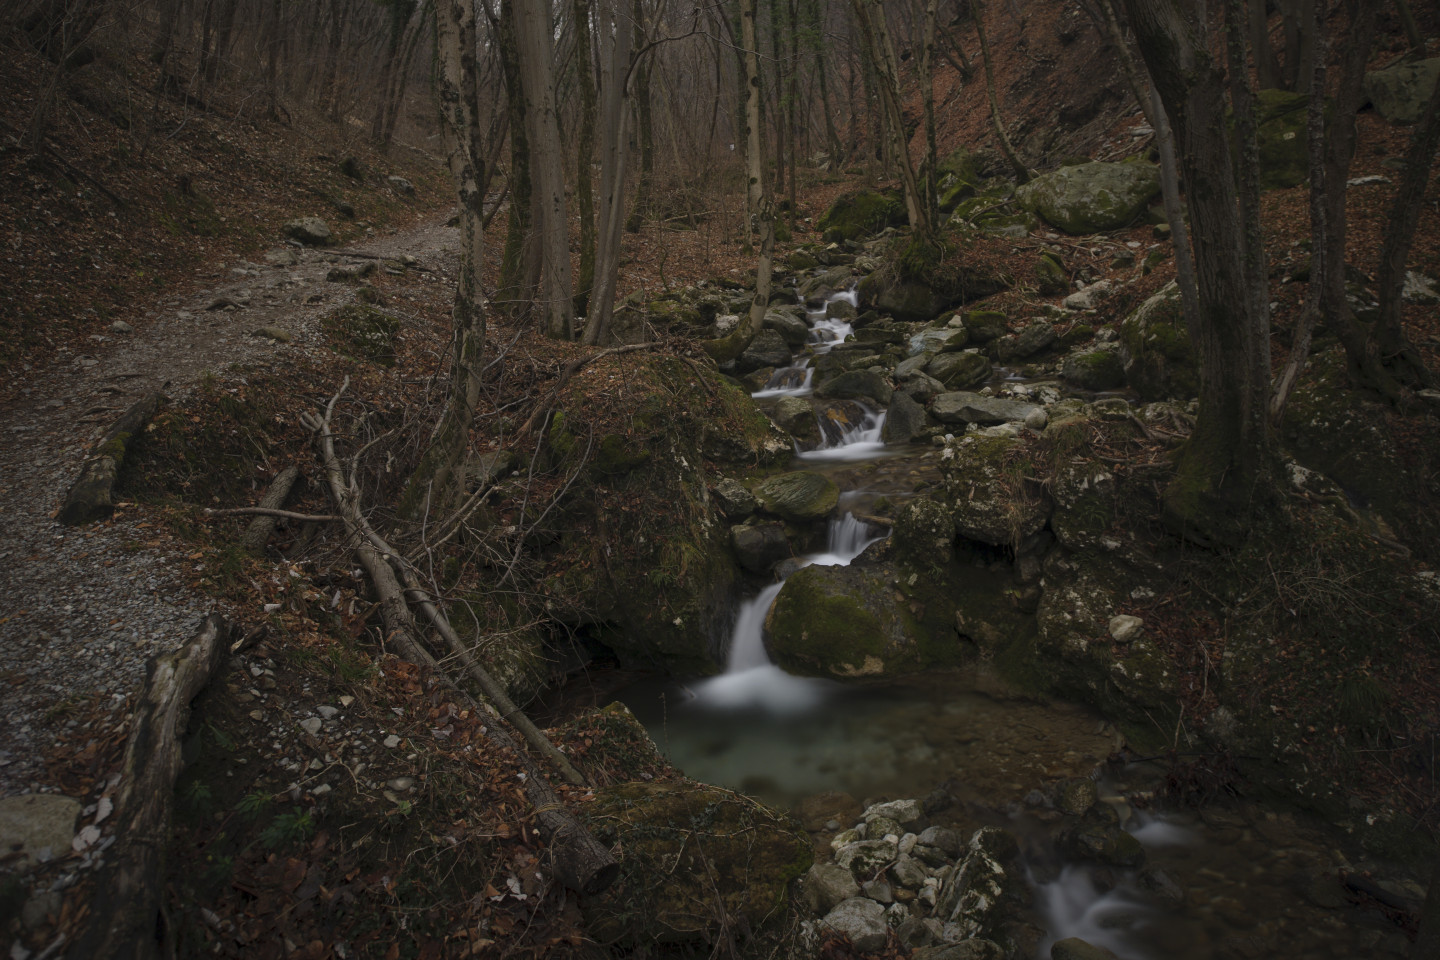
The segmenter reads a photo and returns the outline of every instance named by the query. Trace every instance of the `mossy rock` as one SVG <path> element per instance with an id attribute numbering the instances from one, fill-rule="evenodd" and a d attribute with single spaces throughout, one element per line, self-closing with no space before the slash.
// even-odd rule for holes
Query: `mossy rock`
<path id="1" fill-rule="evenodd" d="M 997 546 L 1011 545 L 1040 530 L 1049 516 L 1050 502 L 1033 478 L 1034 469 L 1015 438 L 968 435 L 946 444 L 941 454 L 941 467 L 947 499 L 952 504 L 956 532 L 969 539 Z"/>
<path id="2" fill-rule="evenodd" d="M 791 251 L 786 258 L 788 264 L 791 270 L 798 271 L 809 271 L 819 267 L 819 262 L 810 250 L 802 247 Z"/>
<path id="3" fill-rule="evenodd" d="M 1096 349 L 1073 354 L 1067 356 L 1062 365 L 1062 379 L 1084 390 L 1098 391 L 1113 390 L 1123 386 L 1125 382 L 1124 362 L 1116 350 Z"/>
<path id="4" fill-rule="evenodd" d="M 1121 163 L 1095 162 L 1066 167 L 1038 177 L 1016 190 L 1016 199 L 1023 208 L 1070 234 L 1087 234 L 1124 227 L 1142 215 L 1150 201 L 1160 193 L 1159 167 L 1142 161 L 1128 161 Z"/>
<path id="5" fill-rule="evenodd" d="M 1305 183 L 1309 177 L 1306 136 L 1308 95 L 1275 89 L 1257 91 L 1255 103 L 1256 132 L 1260 166 L 1260 184 L 1263 189 L 1283 189 Z"/>
<path id="6" fill-rule="evenodd" d="M 597 446 L 591 468 L 597 475 L 604 477 L 614 477 L 631 473 L 650 459 L 651 451 L 638 445 L 632 438 L 617 434 L 610 434 L 603 437 Z"/>
<path id="7" fill-rule="evenodd" d="M 1418 123 L 1436 86 L 1440 81 L 1440 57 L 1414 62 L 1397 62 L 1386 68 L 1368 73 L 1364 79 L 1364 94 L 1381 116 L 1393 123 Z"/>
<path id="8" fill-rule="evenodd" d="M 789 883 L 806 872 L 815 859 L 809 838 L 794 821 L 740 794 L 692 781 L 623 783 L 597 790 L 595 802 L 585 805 L 584 822 L 601 843 L 622 850 L 620 880 L 602 895 L 585 901 L 588 934 L 602 943 L 638 947 L 658 943 L 713 940 L 722 921 L 756 930 L 785 913 Z"/>
<path id="9" fill-rule="evenodd" d="M 344 355 L 389 367 L 396 365 L 395 339 L 400 327 L 400 319 L 373 306 L 364 304 L 351 304 L 333 311 L 322 318 L 322 328 L 331 341 L 334 349 Z"/>
<path id="10" fill-rule="evenodd" d="M 950 390 L 966 390 L 980 385 L 991 377 L 992 366 L 988 358 L 978 353 L 961 352 L 959 353 L 941 353 L 929 361 L 925 368 L 925 372 Z"/>
<path id="11" fill-rule="evenodd" d="M 971 342 L 984 344 L 1004 336 L 1008 333 L 1008 318 L 1004 313 L 986 310 L 973 310 L 962 313 L 962 322 Z"/>
<path id="12" fill-rule="evenodd" d="M 1144 400 L 1189 399 L 1198 395 L 1199 383 L 1198 361 L 1184 326 L 1183 312 L 1178 285 L 1171 282 L 1135 309 L 1120 325 L 1120 341 L 1127 381 Z"/>
<path id="13" fill-rule="evenodd" d="M 809 522 L 822 519 L 830 514 L 838 503 L 839 489 L 833 481 L 821 474 L 809 471 L 796 471 L 777 475 L 761 481 L 752 488 L 752 492 L 764 511 L 793 522 Z"/>
<path id="14" fill-rule="evenodd" d="M 690 330 L 705 326 L 708 322 L 701 310 L 694 305 L 674 299 L 657 299 L 649 302 L 646 306 L 646 311 L 654 321 L 665 323 L 677 331 Z"/>
<path id="15" fill-rule="evenodd" d="M 1069 276 L 1057 255 L 1047 252 L 1041 254 L 1037 259 L 1034 271 L 1039 290 L 1045 296 L 1056 296 L 1066 292 L 1069 288 Z"/>
<path id="16" fill-rule="evenodd" d="M 950 305 L 951 300 L 923 281 L 898 279 L 890 269 L 882 269 L 868 275 L 860 281 L 857 291 L 862 309 L 875 309 L 906 322 L 927 322 L 934 319 Z"/>
<path id="17" fill-rule="evenodd" d="M 908 219 L 903 199 L 897 191 L 880 191 L 862 189 L 842 194 L 815 224 L 828 243 L 846 240 L 856 241 L 872 235 L 889 226 L 904 226 Z"/>

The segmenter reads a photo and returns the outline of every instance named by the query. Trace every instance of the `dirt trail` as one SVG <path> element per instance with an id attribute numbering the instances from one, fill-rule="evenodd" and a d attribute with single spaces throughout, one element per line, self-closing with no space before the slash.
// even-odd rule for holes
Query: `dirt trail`
<path id="1" fill-rule="evenodd" d="M 91 444 L 136 399 L 158 389 L 173 398 L 187 395 L 204 372 L 240 362 L 283 363 L 298 352 L 322 351 L 321 316 L 354 297 L 354 287 L 325 280 L 330 269 L 379 262 L 334 251 L 286 247 L 270 251 L 261 262 L 224 264 L 215 283 L 189 295 L 157 298 L 136 330 L 93 336 L 90 353 L 63 351 L 50 363 L 28 374 L 0 415 L 0 622 L 0 797 L 44 788 L 43 756 L 65 729 L 78 723 L 69 715 L 92 695 L 122 698 L 137 688 L 148 656 L 182 643 L 214 603 L 186 586 L 179 574 L 186 559 L 162 552 L 143 517 L 121 513 L 113 522 L 78 528 L 62 527 L 51 518 Z M 420 227 L 376 238 L 351 249 L 375 257 L 413 257 L 437 279 L 453 276 L 458 235 L 441 216 Z M 284 343 L 254 333 L 266 327 L 284 329 L 293 339 Z"/>

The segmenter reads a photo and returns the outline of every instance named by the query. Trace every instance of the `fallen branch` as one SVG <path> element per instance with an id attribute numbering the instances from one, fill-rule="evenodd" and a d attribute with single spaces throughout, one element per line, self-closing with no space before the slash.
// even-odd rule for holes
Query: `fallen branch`
<path id="1" fill-rule="evenodd" d="M 300 473 L 299 466 L 292 464 L 275 477 L 260 500 L 259 509 L 277 511 L 282 507 Z M 259 513 L 248 527 L 242 538 L 242 547 L 250 554 L 257 555 L 261 554 L 275 528 L 277 516 L 272 513 Z"/>
<path id="2" fill-rule="evenodd" d="M 115 508 L 113 493 L 120 469 L 134 437 L 142 433 L 165 399 L 161 393 L 152 393 L 133 404 L 113 425 L 91 451 L 57 515 L 58 522 L 71 527 L 111 517 Z"/>
<path id="3" fill-rule="evenodd" d="M 553 760 L 571 782 L 584 783 L 578 772 L 504 693 L 455 634 L 444 615 L 419 586 L 412 569 L 371 527 L 360 509 L 358 486 L 343 475 L 330 426 L 336 404 L 350 383 L 348 377 L 327 405 L 323 419 L 305 413 L 301 419 L 316 433 L 325 475 L 348 534 L 356 541 L 355 552 L 378 595 L 386 636 L 404 658 L 428 669 L 450 691 L 470 707 L 510 721 L 542 755 Z M 513 753 L 526 769 L 525 789 L 541 829 L 553 851 L 552 868 L 566 887 L 590 895 L 606 889 L 617 877 L 620 868 L 609 851 L 590 834 L 557 798 L 540 768 L 497 721 L 486 725 L 485 734 L 498 746 Z M 422 635 L 406 601 L 407 593 L 416 597 L 418 603 L 492 702 L 482 705 L 451 679 L 422 642 Z M 402 589 L 397 570 L 413 585 Z"/>
<path id="4" fill-rule="evenodd" d="M 173 952 L 160 903 L 165 878 L 164 857 L 169 840 L 172 798 L 177 777 L 183 766 L 180 741 L 188 723 L 191 702 L 204 689 L 231 646 L 239 630 L 218 615 L 206 617 L 195 636 L 175 653 L 150 659 L 145 687 L 133 711 L 116 801 L 118 813 L 114 845 L 107 853 L 86 918 L 73 938 L 66 956 L 78 960 L 100 957 L 150 958 Z"/>
<path id="5" fill-rule="evenodd" d="M 242 507 L 225 509 L 207 508 L 202 512 L 207 516 L 218 517 L 236 515 L 245 515 L 294 520 L 298 522 L 335 522 L 343 520 L 341 516 L 333 514 L 308 514 L 280 509 L 271 509 L 263 507 Z"/>

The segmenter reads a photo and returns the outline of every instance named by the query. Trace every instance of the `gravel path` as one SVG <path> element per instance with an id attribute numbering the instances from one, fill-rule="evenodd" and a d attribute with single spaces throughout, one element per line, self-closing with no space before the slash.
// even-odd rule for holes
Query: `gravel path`
<path id="1" fill-rule="evenodd" d="M 325 281 L 333 266 L 357 266 L 370 261 L 332 252 L 286 247 L 269 252 L 262 263 L 238 263 L 225 267 L 214 285 L 193 295 L 156 301 L 139 330 L 95 335 L 87 355 L 64 351 L 42 368 L 14 374 L 25 381 L 0 416 L 0 599 L 0 797 L 45 789 L 43 756 L 67 726 L 69 709 L 94 694 L 122 699 L 138 687 L 148 657 L 181 644 L 215 604 L 186 586 L 180 574 L 187 560 L 145 545 L 155 534 L 135 511 L 121 512 L 113 522 L 78 528 L 63 527 L 51 519 L 90 446 L 132 402 L 157 389 L 176 399 L 189 393 L 203 371 L 238 362 L 283 362 L 295 352 L 321 350 L 320 317 L 353 296 L 353 288 Z M 409 256 L 440 274 L 452 274 L 458 235 L 443 219 L 366 243 L 358 251 L 390 258 Z M 264 327 L 278 327 L 293 335 L 289 344 L 254 335 Z"/>

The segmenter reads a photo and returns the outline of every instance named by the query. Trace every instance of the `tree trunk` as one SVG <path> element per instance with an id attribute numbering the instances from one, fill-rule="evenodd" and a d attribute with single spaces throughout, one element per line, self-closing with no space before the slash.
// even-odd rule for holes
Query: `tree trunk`
<path id="1" fill-rule="evenodd" d="M 788 218 L 792 236 L 795 229 L 798 205 L 796 176 L 798 169 L 797 146 L 800 139 L 797 128 L 799 56 L 798 43 L 798 0 L 785 0 L 788 17 L 788 52 L 787 115 L 786 120 L 790 175 L 788 197 Z"/>
<path id="2" fill-rule="evenodd" d="M 1425 40 L 1418 28 L 1407 0 L 1394 0 L 1397 14 L 1400 20 L 1412 53 L 1416 53 L 1423 56 L 1426 49 Z"/>
<path id="3" fill-rule="evenodd" d="M 1426 898 L 1421 909 L 1417 934 L 1410 956 L 1412 960 L 1435 960 L 1440 957 L 1440 856 L 1437 855 L 1432 871 Z"/>
<path id="4" fill-rule="evenodd" d="M 922 98 L 926 135 L 926 157 L 923 165 L 925 173 L 923 191 L 927 214 L 932 223 L 938 223 L 938 153 L 932 69 L 936 38 L 936 26 L 938 11 L 938 0 L 925 0 L 922 14 L 923 20 L 922 37 L 919 55 L 916 59 L 917 76 Z"/>
<path id="5" fill-rule="evenodd" d="M 1018 183 L 1023 184 L 1031 179 L 1032 173 L 1019 157 L 1009 138 L 1002 120 L 994 78 L 992 60 L 984 27 L 984 7 L 980 0 L 972 0 L 972 8 L 982 55 L 992 126 L 1001 150 L 1014 171 Z"/>
<path id="6" fill-rule="evenodd" d="M 600 131 L 601 153 L 599 221 L 597 225 L 596 278 L 591 308 L 584 333 L 584 343 L 591 345 L 601 344 L 608 333 L 618 279 L 618 270 L 625 206 L 626 149 L 628 113 L 625 87 L 630 61 L 633 32 L 618 7 L 621 0 L 602 0 L 597 6 L 601 74 L 600 97 Z"/>
<path id="7" fill-rule="evenodd" d="M 596 98 L 590 23 L 590 0 L 573 0 L 572 11 L 576 32 L 576 72 L 581 101 L 578 131 L 576 200 L 580 222 L 579 274 L 575 286 L 574 311 L 577 316 L 587 316 L 595 274 L 596 238 L 593 180 Z"/>
<path id="8" fill-rule="evenodd" d="M 532 161 L 532 214 L 539 243 L 540 281 L 537 293 L 546 331 L 552 338 L 573 339 L 573 283 L 568 244 L 568 220 L 559 131 L 554 92 L 551 0 L 518 0 L 514 5 L 519 70 L 526 103 L 525 114 Z"/>
<path id="9" fill-rule="evenodd" d="M 1200 411 L 1193 434 L 1182 450 L 1175 477 L 1164 494 L 1167 517 L 1190 536 L 1236 543 L 1248 533 L 1248 520 L 1273 497 L 1273 451 L 1267 413 L 1269 396 L 1268 331 L 1262 312 L 1245 280 L 1245 230 L 1238 213 L 1236 180 L 1225 113 L 1224 73 L 1213 57 L 1204 24 L 1187 15 L 1184 0 L 1126 0 L 1131 24 L 1161 99 L 1176 127 L 1195 244 L 1199 321 L 1193 335 L 1200 362 Z"/>
<path id="10" fill-rule="evenodd" d="M 724 338 L 702 342 L 702 347 L 719 364 L 735 359 L 748 347 L 754 335 L 761 327 L 769 303 L 773 262 L 774 226 L 773 205 L 765 186 L 761 134 L 759 57 L 756 36 L 756 0 L 741 0 L 741 40 L 745 66 L 746 99 L 745 104 L 745 133 L 747 176 L 747 210 L 756 220 L 754 228 L 759 238 L 759 250 L 754 297 L 748 312 L 734 330 Z"/>
<path id="11" fill-rule="evenodd" d="M 502 253 L 499 286 L 492 300 L 514 317 L 522 314 L 533 300 L 537 280 L 539 259 L 535 234 L 532 230 L 532 193 L 531 156 L 516 44 L 513 2 L 501 3 L 500 17 L 491 19 L 492 31 L 504 78 L 510 138 L 510 168 L 508 177 L 510 198 L 507 236 Z"/>
<path id="12" fill-rule="evenodd" d="M 632 212 L 626 223 L 627 232 L 638 232 L 644 221 L 648 219 L 654 168 L 653 106 L 651 99 L 651 79 L 652 59 L 649 54 L 642 54 L 642 59 L 635 71 L 636 136 L 640 166 L 636 187 Z M 643 11 L 641 0 L 634 0 L 632 8 L 635 35 L 632 42 L 639 50 L 646 40 L 642 25 Z"/>
<path id="13" fill-rule="evenodd" d="M 477 44 L 474 0 L 434 0 L 437 65 L 435 82 L 449 170 L 457 191 L 461 231 L 461 262 L 452 311 L 451 373 L 446 405 L 426 450 L 398 500 L 398 515 L 413 520 L 427 516 L 434 504 L 447 502 L 462 485 L 460 470 L 469 447 L 469 432 L 481 394 L 481 365 L 487 332 L 481 284 L 484 240 L 483 219 L 484 150 L 479 142 Z"/>
<path id="14" fill-rule="evenodd" d="M 1264 89 L 1272 89 L 1281 86 L 1281 79 L 1279 63 L 1269 39 L 1267 8 L 1268 0 L 1247 0 L 1249 36 L 1255 62 L 1259 88 Z"/>
<path id="15" fill-rule="evenodd" d="M 177 778 L 183 767 L 181 741 L 189 723 L 191 703 L 210 681 L 236 638 L 235 628 L 216 613 L 205 618 L 195 636 L 176 652 L 152 658 L 147 665 L 146 683 L 131 716 L 116 805 L 115 847 L 106 854 L 105 866 L 94 887 L 96 891 L 65 955 L 75 960 L 105 957 L 144 960 L 173 954 L 175 944 L 159 901 L 165 888 L 165 855 L 170 841 L 171 803 Z"/>
<path id="16" fill-rule="evenodd" d="M 1245 0 L 1229 0 L 1226 16 L 1226 43 L 1228 55 L 1232 111 L 1238 147 L 1238 179 L 1239 211 L 1244 237 L 1242 261 L 1249 305 L 1257 314 L 1255 321 L 1268 331 L 1270 323 L 1267 260 L 1260 221 L 1259 155 L 1253 93 L 1246 47 L 1248 18 Z M 1263 364 L 1268 374 L 1270 363 L 1270 341 L 1268 335 L 1263 340 L 1264 351 Z"/>

